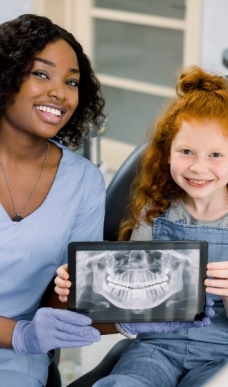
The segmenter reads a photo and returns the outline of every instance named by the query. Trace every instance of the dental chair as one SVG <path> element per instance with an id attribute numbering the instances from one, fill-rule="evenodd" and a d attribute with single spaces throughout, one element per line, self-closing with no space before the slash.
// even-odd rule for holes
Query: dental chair
<path id="1" fill-rule="evenodd" d="M 104 233 L 104 240 L 112 241 L 116 241 L 118 236 L 118 231 L 120 223 L 123 217 L 124 211 L 128 203 L 130 190 L 132 182 L 136 175 L 141 157 L 145 150 L 148 144 L 146 143 L 141 146 L 137 147 L 128 157 L 120 167 L 113 177 L 107 189 L 106 194 L 106 206 L 105 210 Z"/>
<path id="2" fill-rule="evenodd" d="M 61 379 L 60 370 L 59 372 L 58 366 L 60 358 L 60 351 L 58 348 L 57 350 L 51 351 L 53 356 L 53 361 L 49 367 L 48 374 L 48 378 L 47 382 L 46 387 L 60 387 L 62 386 Z"/>
<path id="3" fill-rule="evenodd" d="M 137 168 L 142 155 L 148 144 L 144 144 L 134 150 L 120 167 L 112 179 L 107 189 L 105 218 L 104 225 L 104 240 L 113 241 L 117 240 L 119 225 L 124 213 L 124 210 L 128 201 L 128 199 L 132 182 L 137 172 Z M 120 357 L 121 353 L 128 347 L 132 340 L 124 338 L 115 344 L 96 367 L 87 373 L 83 375 L 69 385 L 68 387 L 91 387 L 95 382 L 109 374 Z"/>

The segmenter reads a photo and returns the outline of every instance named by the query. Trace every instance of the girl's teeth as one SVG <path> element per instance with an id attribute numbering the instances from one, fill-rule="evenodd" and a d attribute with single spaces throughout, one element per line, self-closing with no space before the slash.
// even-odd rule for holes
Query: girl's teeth
<path id="1" fill-rule="evenodd" d="M 205 179 L 204 181 L 199 181 L 191 180 L 190 178 L 190 180 L 192 183 L 202 185 L 200 184 L 205 184 L 206 183 Z"/>

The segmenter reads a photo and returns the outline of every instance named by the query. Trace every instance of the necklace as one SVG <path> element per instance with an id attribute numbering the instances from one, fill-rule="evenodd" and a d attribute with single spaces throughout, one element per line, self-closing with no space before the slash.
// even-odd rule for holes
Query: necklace
<path id="1" fill-rule="evenodd" d="M 21 214 L 25 209 L 28 205 L 32 198 L 37 188 L 38 184 L 40 181 L 45 169 L 48 155 L 49 151 L 49 142 L 47 142 L 47 146 L 44 160 L 43 164 L 42 169 L 38 178 L 30 194 L 25 202 L 25 203 L 20 211 L 17 211 L 15 207 L 15 204 L 12 192 L 6 172 L 3 164 L 1 159 L 0 158 L 0 162 L 3 173 L 6 183 L 10 196 L 12 203 L 13 208 L 15 213 L 15 215 L 12 219 L 13 222 L 16 223 L 22 220 Z"/>

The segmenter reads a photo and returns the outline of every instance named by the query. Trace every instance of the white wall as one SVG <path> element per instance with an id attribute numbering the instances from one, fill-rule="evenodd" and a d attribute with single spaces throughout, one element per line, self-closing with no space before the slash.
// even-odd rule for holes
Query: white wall
<path id="1" fill-rule="evenodd" d="M 0 16 L 0 23 L 14 18 L 24 13 L 31 13 L 32 11 L 32 0 L 0 0 L 0 11 L 1 9 Z"/>
<path id="2" fill-rule="evenodd" d="M 227 20 L 228 12 L 228 0 L 203 0 L 203 13 L 201 42 L 200 59 L 200 65 L 208 69 L 217 70 L 222 72 L 228 74 L 228 70 L 222 63 L 222 54 L 225 49 L 228 48 L 228 24 Z M 33 0 L 0 0 L 0 7 L 1 11 L 0 16 L 0 23 L 18 16 L 20 14 L 33 12 L 35 1 Z M 39 0 L 38 3 L 43 1 Z"/>
<path id="3" fill-rule="evenodd" d="M 201 48 L 201 52 L 200 65 L 204 67 L 209 70 L 221 71 L 223 73 L 228 74 L 228 69 L 222 63 L 222 54 L 225 49 L 228 48 L 228 20 L 227 22 L 228 14 L 228 0 L 204 0 L 203 5 L 203 10 L 202 31 Z"/>

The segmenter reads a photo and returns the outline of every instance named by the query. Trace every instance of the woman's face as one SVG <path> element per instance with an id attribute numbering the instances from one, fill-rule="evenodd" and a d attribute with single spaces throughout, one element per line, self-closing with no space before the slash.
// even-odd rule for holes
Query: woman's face
<path id="1" fill-rule="evenodd" d="M 22 84 L 13 104 L 9 105 L 0 120 L 1 128 L 7 128 L 15 131 L 34 135 L 47 138 L 55 136 L 58 132 L 68 121 L 77 107 L 79 102 L 78 85 L 80 77 L 78 59 L 72 47 L 65 40 L 59 40 L 49 44 L 41 51 L 36 56 L 30 73 L 28 77 Z"/>

